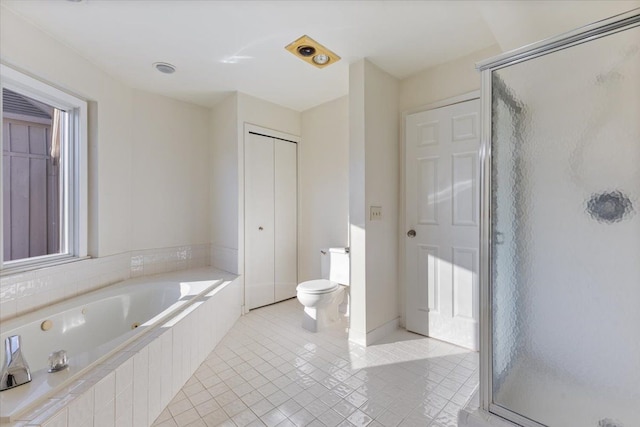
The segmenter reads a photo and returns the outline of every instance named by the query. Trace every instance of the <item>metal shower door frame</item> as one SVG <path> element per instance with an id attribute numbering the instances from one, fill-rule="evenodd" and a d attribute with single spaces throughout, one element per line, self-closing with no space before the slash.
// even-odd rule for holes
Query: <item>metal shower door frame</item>
<path id="1" fill-rule="evenodd" d="M 524 427 L 545 427 L 541 424 L 493 403 L 493 345 L 491 332 L 493 328 L 491 267 L 493 263 L 492 245 L 491 210 L 492 194 L 491 190 L 492 162 L 491 144 L 492 138 L 492 105 L 494 90 L 492 86 L 492 73 L 497 70 L 558 51 L 569 48 L 625 30 L 640 26 L 640 7 L 621 14 L 581 27 L 577 29 L 500 55 L 477 63 L 476 67 L 481 73 L 481 135 L 480 158 L 480 263 L 479 268 L 480 288 L 480 406 L 482 410 L 492 413 Z"/>

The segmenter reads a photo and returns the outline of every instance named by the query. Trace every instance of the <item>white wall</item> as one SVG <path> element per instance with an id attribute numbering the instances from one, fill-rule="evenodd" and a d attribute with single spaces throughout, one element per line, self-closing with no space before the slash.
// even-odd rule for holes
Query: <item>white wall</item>
<path id="1" fill-rule="evenodd" d="M 345 96 L 308 110 L 302 113 L 302 139 L 298 147 L 299 224 L 298 273 L 299 282 L 320 277 L 320 249 L 330 247 L 346 247 L 348 242 L 349 189 L 346 184 L 349 179 L 349 97 Z"/>
<path id="2" fill-rule="evenodd" d="M 367 221 L 367 239 L 366 243 L 367 255 L 367 333 L 373 331 L 398 317 L 398 256 L 397 252 L 398 242 L 399 162 L 398 156 L 399 136 L 398 94 L 399 83 L 396 79 L 365 60 L 365 167 L 366 181 L 365 206 L 367 219 L 369 206 L 382 206 L 382 221 Z"/>
<path id="3" fill-rule="evenodd" d="M 352 268 L 351 288 L 352 302 L 350 338 L 357 342 L 371 343 L 377 335 L 376 329 L 392 324 L 398 317 L 398 258 L 397 254 L 398 240 L 399 152 L 398 114 L 399 84 L 397 80 L 368 61 L 363 59 L 350 67 L 350 203 L 350 221 Z M 369 221 L 369 210 L 371 206 L 382 206 L 382 221 Z"/>
<path id="4" fill-rule="evenodd" d="M 540 7 L 540 2 L 535 1 L 517 2 L 483 2 L 478 5 L 483 18 L 490 28 L 496 41 L 505 52 L 548 38 L 567 32 L 591 23 L 629 11 L 640 6 L 640 0 L 592 0 L 588 1 L 574 0 L 548 2 L 548 7 Z"/>
<path id="5" fill-rule="evenodd" d="M 350 253 L 350 314 L 349 339 L 362 344 L 366 344 L 366 315 L 367 311 L 366 302 L 366 258 L 365 175 L 365 61 L 362 60 L 350 65 L 349 88 L 349 231 Z"/>
<path id="6" fill-rule="evenodd" d="M 301 135 L 301 113 L 291 109 L 239 92 L 237 93 L 238 101 L 238 122 L 241 124 L 248 123 L 290 134 L 298 136 Z"/>
<path id="7" fill-rule="evenodd" d="M 399 111 L 404 112 L 432 103 L 480 89 L 480 74 L 475 68 L 475 63 L 501 53 L 500 47 L 494 46 L 478 51 L 454 60 L 422 71 L 401 81 L 400 86 Z"/>
<path id="8" fill-rule="evenodd" d="M 91 256 L 103 258 L 113 255 L 130 257 L 131 251 L 183 246 L 197 248 L 200 244 L 209 242 L 209 185 L 206 178 L 208 151 L 207 109 L 132 89 L 108 75 L 70 49 L 3 7 L 0 14 L 0 52 L 2 62 L 88 101 L 89 105 L 89 251 Z M 103 274 L 87 287 L 63 286 L 38 288 L 38 294 L 1 292 L 3 307 L 11 307 L 15 314 L 112 282 L 111 276 Z M 17 277 L 3 276 L 2 287 L 25 288 Z M 71 267 L 37 272 L 43 277 L 51 271 L 63 271 L 67 281 L 72 280 Z M 77 274 L 95 263 L 83 261 L 73 264 Z M 119 266 L 117 278 L 121 279 L 129 273 L 129 267 Z M 51 279 L 47 283 L 62 282 Z M 19 303 L 28 300 L 29 304 Z"/>
<path id="9" fill-rule="evenodd" d="M 132 207 L 132 247 L 138 249 L 170 247 L 188 244 L 209 244 L 209 220 L 210 216 L 208 171 L 209 167 L 208 126 L 209 114 L 208 109 L 137 90 L 133 91 L 133 123 L 131 189 Z"/>
<path id="10" fill-rule="evenodd" d="M 210 198 L 211 212 L 211 247 L 212 265 L 218 268 L 238 274 L 238 196 L 239 192 L 238 153 L 238 127 L 237 94 L 234 93 L 217 105 L 210 113 L 210 184 L 211 194 Z"/>

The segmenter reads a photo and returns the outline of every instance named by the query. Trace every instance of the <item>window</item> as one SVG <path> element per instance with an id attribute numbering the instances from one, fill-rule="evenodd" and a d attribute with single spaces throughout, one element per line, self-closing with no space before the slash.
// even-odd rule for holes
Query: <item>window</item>
<path id="1" fill-rule="evenodd" d="M 87 256 L 87 105 L 84 101 L 6 66 L 0 65 L 2 96 L 1 108 L 2 116 L 2 155 L 1 172 L 2 192 L 0 217 L 2 238 L 1 257 L 3 273 L 31 269 Z"/>

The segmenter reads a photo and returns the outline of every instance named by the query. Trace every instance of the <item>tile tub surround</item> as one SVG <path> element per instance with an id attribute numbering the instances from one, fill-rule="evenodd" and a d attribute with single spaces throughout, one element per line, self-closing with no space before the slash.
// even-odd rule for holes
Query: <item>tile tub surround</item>
<path id="1" fill-rule="evenodd" d="M 161 248 L 138 251 L 78 261 L 21 273 L 12 274 L 0 277 L 0 320 L 5 320 L 37 309 L 129 278 L 207 266 L 210 265 L 210 245 L 191 245 L 168 248 Z"/>
<path id="2" fill-rule="evenodd" d="M 196 300 L 184 310 L 116 353 L 90 371 L 80 379 L 75 381 L 44 402 L 36 410 L 20 415 L 15 423 L 1 425 L 14 427 L 33 426 L 53 427 L 64 426 L 145 426 L 155 419 L 240 316 L 241 304 L 241 290 L 236 276 L 218 272 L 219 277 L 226 281 L 208 294 Z"/>
<path id="3" fill-rule="evenodd" d="M 303 308 L 295 298 L 284 302 L 251 311 L 240 319 L 153 423 L 153 427 L 212 426 L 365 426 L 417 426 L 447 427 L 456 425 L 458 412 L 470 398 L 478 384 L 478 353 L 429 338 L 399 330 L 380 342 L 365 348 L 347 341 L 346 322 L 334 330 L 313 334 L 301 328 Z"/>

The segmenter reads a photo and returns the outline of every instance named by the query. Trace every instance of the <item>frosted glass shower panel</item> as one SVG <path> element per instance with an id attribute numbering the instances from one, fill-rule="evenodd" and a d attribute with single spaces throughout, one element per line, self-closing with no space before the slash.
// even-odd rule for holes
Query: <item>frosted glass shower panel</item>
<path id="1" fill-rule="evenodd" d="M 565 426 L 640 425 L 640 27 L 633 28 L 492 71 L 491 212 L 492 404 L 547 426 Z"/>

